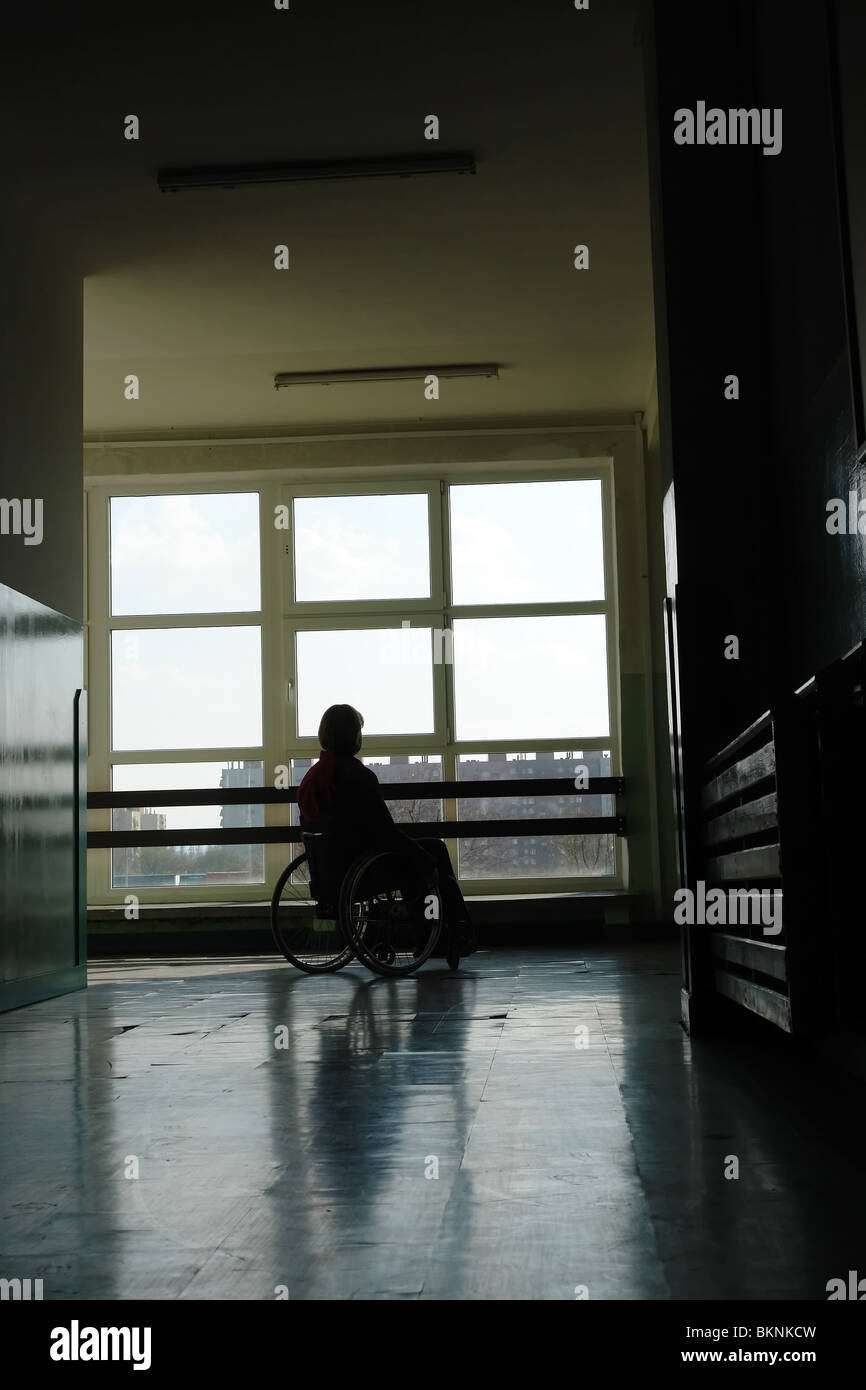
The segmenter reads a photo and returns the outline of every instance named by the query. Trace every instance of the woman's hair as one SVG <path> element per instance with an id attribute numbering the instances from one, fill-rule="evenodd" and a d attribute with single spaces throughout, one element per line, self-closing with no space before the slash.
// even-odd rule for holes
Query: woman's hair
<path id="1" fill-rule="evenodd" d="M 360 734 L 364 723 L 363 716 L 349 704 L 337 704 L 328 708 L 323 715 L 318 730 L 318 738 L 322 749 L 337 753 L 354 755 L 360 747 Z"/>

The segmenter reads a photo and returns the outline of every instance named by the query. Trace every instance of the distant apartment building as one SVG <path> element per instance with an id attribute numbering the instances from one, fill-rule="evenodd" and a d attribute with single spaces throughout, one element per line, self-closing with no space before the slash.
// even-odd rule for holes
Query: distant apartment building
<path id="1" fill-rule="evenodd" d="M 563 780 L 563 790 L 551 795 L 539 795 L 527 788 L 526 796 L 482 796 L 461 801 L 458 814 L 461 820 L 492 820 L 564 818 L 613 814 L 613 798 L 609 795 L 578 793 L 573 786 L 579 767 L 586 767 L 590 778 L 611 776 L 610 754 L 599 749 L 582 752 L 545 751 L 516 754 L 493 752 L 481 757 L 461 756 L 458 765 L 458 780 L 468 782 L 498 782 Z M 603 876 L 614 873 L 614 838 L 607 835 L 522 835 L 499 837 L 474 837 L 460 841 L 460 875 L 465 878 L 504 879 Z"/>
<path id="2" fill-rule="evenodd" d="M 564 780 L 563 790 L 552 795 L 537 795 L 527 786 L 526 796 L 487 795 L 458 802 L 459 820 L 498 820 L 605 816 L 615 813 L 612 795 L 579 793 L 573 786 L 579 767 L 585 767 L 590 778 L 611 776 L 610 753 L 598 749 L 585 752 L 491 753 L 477 757 L 460 755 L 457 768 L 458 781 L 496 783 L 555 779 Z M 614 836 L 604 835 L 524 835 L 473 837 L 459 840 L 459 874 L 467 879 L 505 879 L 559 877 L 600 877 L 614 874 L 615 864 Z M 365 759 L 382 784 L 435 782 L 443 779 L 441 758 L 401 754 L 378 760 L 374 754 Z M 443 801 L 406 799 L 388 802 L 394 820 L 403 823 L 443 820 Z M 314 760 L 307 758 L 292 761 L 292 782 L 297 786 Z M 293 806 L 293 822 L 297 824 L 297 811 Z"/>
<path id="3" fill-rule="evenodd" d="M 263 770 L 261 761 L 242 761 L 230 763 L 222 770 L 220 778 L 220 788 L 230 789 L 263 788 Z M 220 823 L 223 829 L 259 828 L 264 825 L 264 805 L 240 804 L 238 805 L 225 805 L 221 808 Z"/>
<path id="4" fill-rule="evenodd" d="M 232 866 L 223 870 L 210 870 L 207 875 L 207 882 L 230 882 L 261 881 L 264 877 L 264 846 L 259 844 L 224 846 L 226 860 Z M 263 784 L 263 769 L 261 761 L 229 762 L 220 775 L 220 787 L 226 789 L 262 788 Z M 223 829 L 262 828 L 265 822 L 264 805 L 243 804 L 227 804 L 221 808 L 220 824 Z"/>
<path id="5" fill-rule="evenodd" d="M 116 831 L 164 831 L 167 827 L 167 818 L 165 814 L 144 808 L 122 808 L 112 811 L 112 828 Z M 145 849 L 140 846 L 118 848 L 112 851 L 112 880 L 115 887 L 140 885 L 143 876 L 142 869 L 142 855 Z M 149 880 L 153 875 L 146 875 Z"/>

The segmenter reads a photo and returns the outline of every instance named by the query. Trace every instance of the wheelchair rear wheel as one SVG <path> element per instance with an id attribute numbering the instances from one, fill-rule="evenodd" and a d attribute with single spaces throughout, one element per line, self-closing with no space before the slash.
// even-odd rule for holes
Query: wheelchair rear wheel
<path id="1" fill-rule="evenodd" d="M 435 949 L 440 934 L 442 910 L 441 896 L 435 885 L 430 885 L 407 901 L 402 884 L 406 872 L 396 855 L 388 852 L 373 852 L 362 855 L 348 870 L 341 887 L 339 913 L 346 941 L 360 961 L 373 971 L 385 977 L 406 976 L 418 969 Z"/>
<path id="2" fill-rule="evenodd" d="M 298 913 L 297 906 L 302 900 L 303 884 L 309 884 L 309 867 L 306 853 L 302 853 L 285 868 L 276 885 L 271 903 L 271 922 L 274 939 L 279 950 L 290 963 L 306 973 L 328 973 L 341 969 L 353 959 L 355 953 L 348 944 L 338 918 L 319 915 L 319 905 L 314 902 L 312 912 L 306 906 Z"/>

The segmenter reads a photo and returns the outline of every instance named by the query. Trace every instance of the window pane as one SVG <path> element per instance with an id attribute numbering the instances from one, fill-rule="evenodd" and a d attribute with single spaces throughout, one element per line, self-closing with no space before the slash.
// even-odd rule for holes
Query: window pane
<path id="1" fill-rule="evenodd" d="M 113 748 L 121 749 L 194 748 L 259 746 L 262 742 L 261 633 L 259 626 L 121 631 L 112 633 L 112 712 Z"/>
<path id="2" fill-rule="evenodd" d="M 442 758 L 437 756 L 397 755 L 373 755 L 363 757 L 364 764 L 369 766 L 383 785 L 398 783 L 428 783 L 441 781 L 443 777 Z M 403 824 L 415 824 L 419 822 L 443 820 L 444 808 L 441 798 L 433 799 L 411 799 L 389 800 L 388 806 L 394 821 Z"/>
<path id="3" fill-rule="evenodd" d="M 442 757 L 431 755 L 383 755 L 362 756 L 363 763 L 372 769 L 381 784 L 414 782 L 425 783 L 441 781 L 443 776 Z M 442 820 L 444 815 L 443 801 L 439 799 L 388 800 L 388 807 L 394 820 L 402 824 Z M 294 759 L 291 766 L 292 785 L 297 786 L 317 759 Z M 292 824 L 299 824 L 297 806 L 292 805 Z"/>
<path id="4" fill-rule="evenodd" d="M 297 498 L 294 504 L 295 595 L 298 601 L 402 599 L 430 596 L 428 498 L 425 494 Z"/>
<path id="5" fill-rule="evenodd" d="M 601 481 L 581 480 L 451 486 L 450 507 L 453 599 L 456 604 L 558 602 L 581 602 L 604 599 L 603 535 Z"/>
<path id="6" fill-rule="evenodd" d="M 476 838 L 459 841 L 459 876 L 465 879 L 552 878 L 612 876 L 615 872 L 615 836 L 605 834 L 581 835 L 570 834 L 559 836 L 527 836 Z M 579 767 L 586 766 L 590 777 L 611 776 L 610 753 L 590 750 L 580 752 L 508 754 L 502 753 L 459 755 L 457 780 L 494 782 L 559 778 L 575 779 Z M 526 796 L 497 796 L 493 785 L 489 796 L 458 801 L 459 820 L 505 820 L 614 815 L 613 796 L 580 794 L 566 788 L 555 796 L 537 796 L 527 784 Z"/>
<path id="7" fill-rule="evenodd" d="M 240 845 L 132 847 L 112 850 L 112 886 L 134 888 L 256 883 L 264 882 L 264 845 Z M 263 785 L 263 763 L 250 762 L 114 765 L 111 787 L 116 791 L 134 791 L 258 787 Z M 165 830 L 219 827 L 229 829 L 264 826 L 264 806 L 252 805 L 161 807 L 144 798 L 145 804 L 138 808 L 115 809 L 112 813 L 112 830 Z"/>
<path id="8" fill-rule="evenodd" d="M 260 607 L 259 500 L 257 493 L 112 498 L 110 505 L 111 608 L 114 615 L 257 611 Z"/>
<path id="9" fill-rule="evenodd" d="M 331 704 L 348 703 L 363 713 L 365 735 L 430 733 L 433 729 L 432 635 L 430 627 L 297 632 L 297 700 L 298 736 L 315 736 L 323 713 Z"/>
<path id="10" fill-rule="evenodd" d="M 511 618 L 459 619 L 454 621 L 454 680 L 457 740 L 553 738 L 561 735 L 604 736 L 609 734 L 606 632 L 604 615 Z"/>

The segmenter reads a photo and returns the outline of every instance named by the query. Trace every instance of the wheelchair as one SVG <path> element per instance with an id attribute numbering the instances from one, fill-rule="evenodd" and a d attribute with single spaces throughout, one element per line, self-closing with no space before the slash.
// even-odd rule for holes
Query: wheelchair
<path id="1" fill-rule="evenodd" d="M 459 950 L 448 929 L 435 869 L 423 884 L 395 851 L 366 850 L 352 860 L 326 832 L 302 831 L 303 852 L 287 865 L 276 884 L 271 903 L 271 924 L 276 946 L 289 962 L 308 974 L 331 973 L 346 967 L 355 957 L 370 970 L 384 977 L 408 976 L 418 969 L 436 949 L 445 928 L 446 961 L 452 971 L 459 965 Z M 298 914 L 297 909 L 305 884 L 313 901 L 313 914 Z"/>

